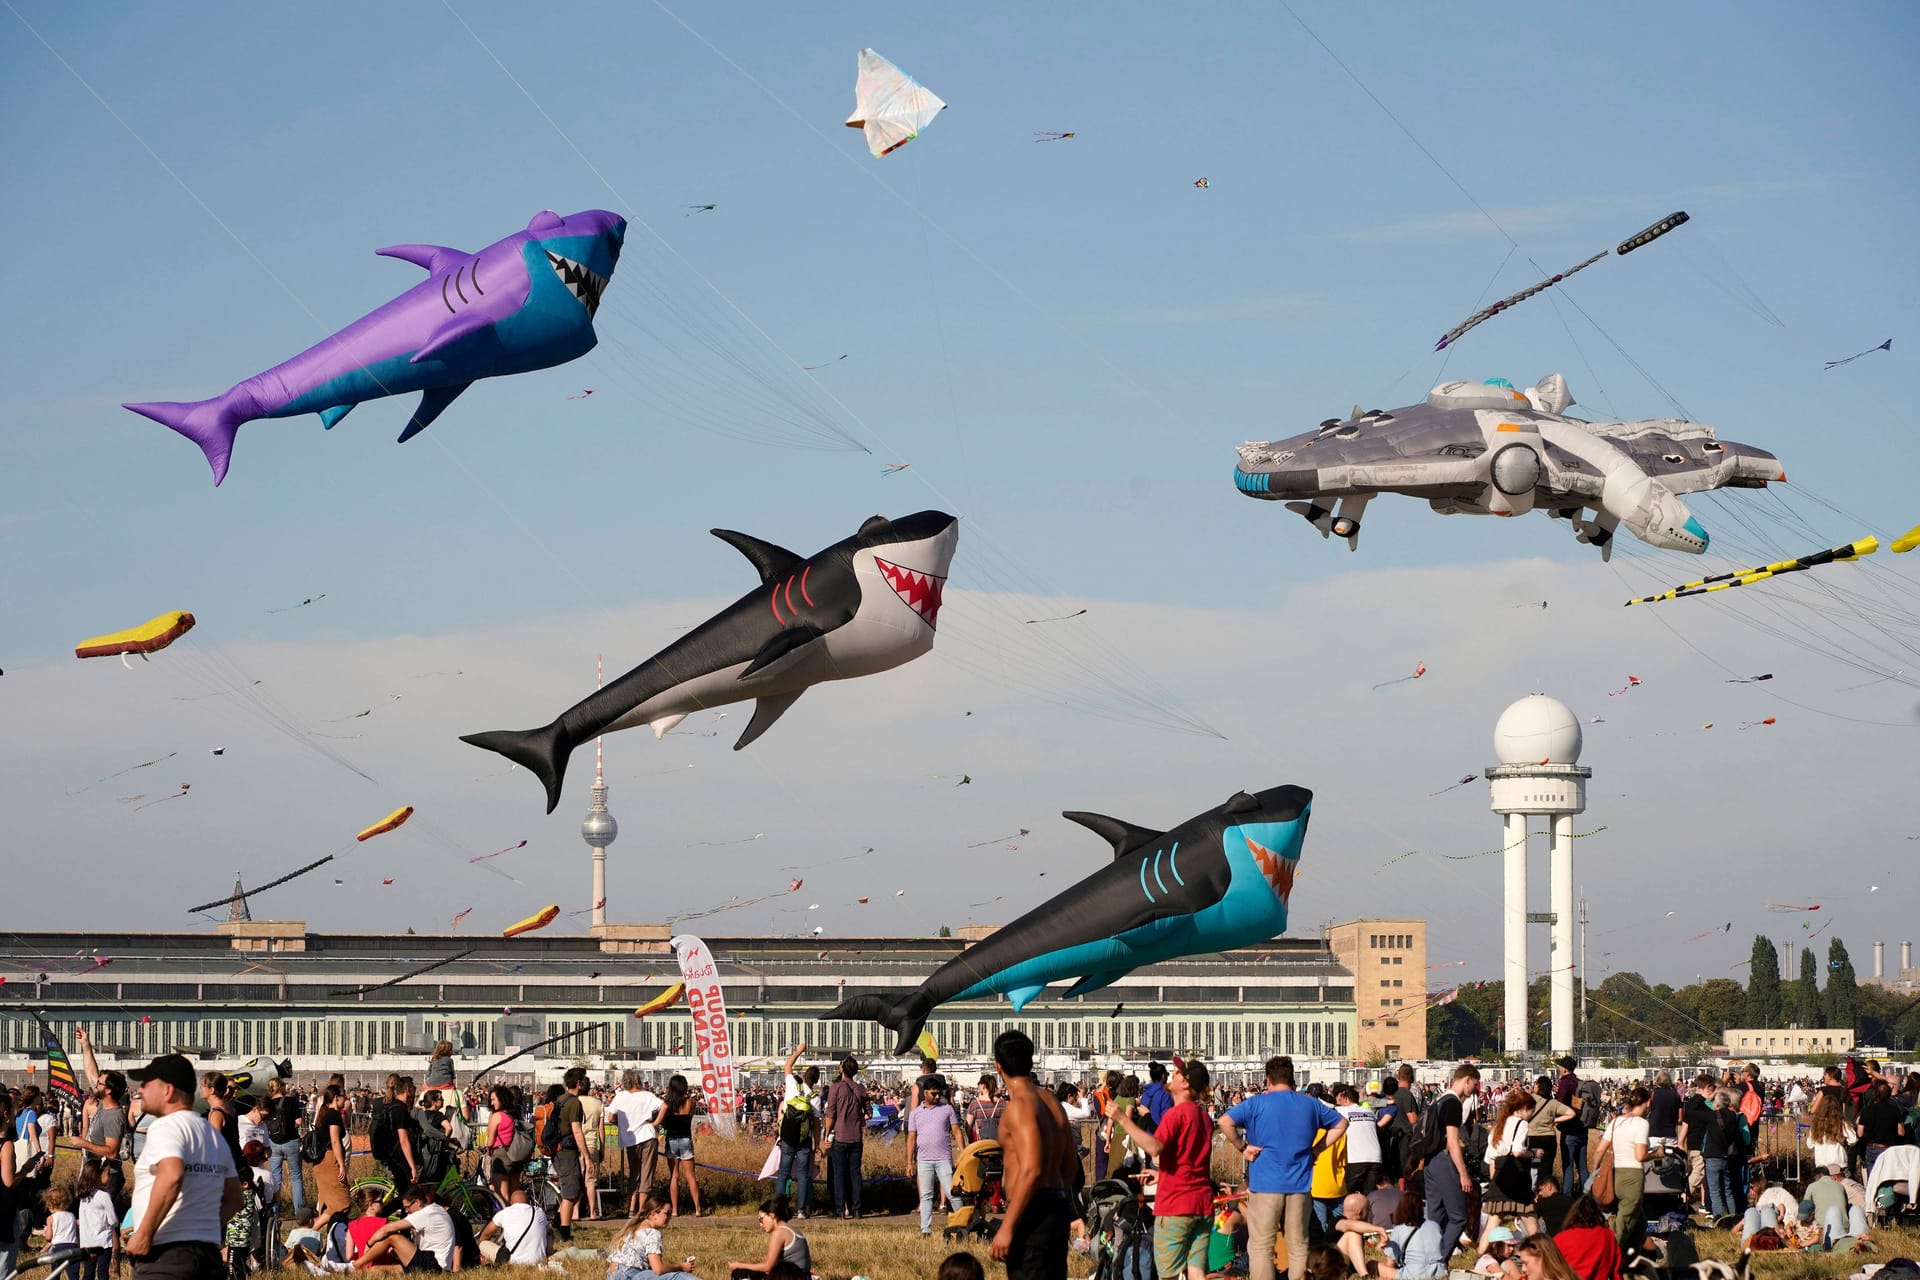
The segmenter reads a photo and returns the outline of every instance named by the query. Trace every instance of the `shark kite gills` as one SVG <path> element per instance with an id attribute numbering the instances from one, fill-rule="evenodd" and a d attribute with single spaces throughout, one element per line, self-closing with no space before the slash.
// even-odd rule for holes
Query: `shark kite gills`
<path id="1" fill-rule="evenodd" d="M 361 402 L 416 391 L 424 393 L 398 440 L 404 443 L 427 427 L 476 380 L 556 366 L 584 355 L 598 343 L 592 321 L 624 242 L 626 220 L 602 209 L 562 217 L 548 210 L 535 215 L 525 229 L 474 253 L 432 244 L 400 244 L 376 251 L 426 269 L 430 278 L 300 354 L 203 402 L 130 403 L 123 406 L 168 426 L 200 445 L 219 484 L 225 478 L 238 426 L 252 420 L 316 413 L 329 430 Z"/>
<path id="2" fill-rule="evenodd" d="M 913 989 L 854 995 L 825 1016 L 833 1020 L 873 1019 L 897 1034 L 896 1054 L 907 1054 L 934 1008 L 949 1001 L 1005 994 L 1018 1013 L 1051 983 L 1078 977 L 1064 995 L 1069 998 L 1105 988 L 1139 966 L 1265 941 L 1284 932 L 1295 871 L 1310 814 L 1312 794 L 1303 787 L 1284 785 L 1253 794 L 1240 791 L 1223 804 L 1163 832 L 1088 812 L 1063 814 L 1111 843 L 1115 857 L 1108 865 L 954 957 Z"/>
<path id="3" fill-rule="evenodd" d="M 761 574 L 761 585 L 540 729 L 465 734 L 461 741 L 499 753 L 534 773 L 546 789 L 548 813 L 558 805 L 568 758 L 576 747 L 609 732 L 646 724 L 661 738 L 694 711 L 754 699 L 755 714 L 733 749 L 739 750 L 757 739 L 813 684 L 889 671 L 930 651 L 958 530 L 957 518 L 939 511 L 923 511 L 895 520 L 872 516 L 852 535 L 807 558 L 747 534 L 717 529 L 712 533 L 741 552 Z"/>

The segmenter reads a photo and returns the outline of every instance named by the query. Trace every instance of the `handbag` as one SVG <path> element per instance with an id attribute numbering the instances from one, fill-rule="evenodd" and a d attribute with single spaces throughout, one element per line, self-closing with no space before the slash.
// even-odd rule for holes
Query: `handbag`
<path id="1" fill-rule="evenodd" d="M 1609 1125 L 1600 1144 L 1592 1155 L 1594 1168 L 1587 1192 L 1602 1209 L 1610 1208 L 1618 1202 L 1615 1187 L 1615 1172 L 1612 1157 L 1612 1126 Z"/>

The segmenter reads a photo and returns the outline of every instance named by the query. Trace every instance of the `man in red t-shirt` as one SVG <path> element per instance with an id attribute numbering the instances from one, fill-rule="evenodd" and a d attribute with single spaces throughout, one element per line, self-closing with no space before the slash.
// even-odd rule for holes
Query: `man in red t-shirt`
<path id="1" fill-rule="evenodd" d="M 1205 1280 L 1213 1191 L 1209 1171 L 1215 1123 L 1207 1106 L 1210 1094 L 1210 1077 L 1203 1063 L 1190 1059 L 1174 1068 L 1166 1084 L 1174 1105 L 1166 1111 L 1156 1130 L 1147 1132 L 1137 1118 L 1150 1116 L 1145 1106 L 1135 1106 L 1131 1114 L 1116 1114 L 1116 1118 L 1139 1148 L 1155 1160 L 1159 1171 L 1156 1185 L 1154 1244 L 1156 1274 L 1164 1280 Z"/>

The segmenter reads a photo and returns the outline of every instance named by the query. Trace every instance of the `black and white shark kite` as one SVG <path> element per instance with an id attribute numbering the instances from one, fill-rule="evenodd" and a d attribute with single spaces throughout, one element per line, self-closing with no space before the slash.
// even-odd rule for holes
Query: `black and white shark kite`
<path id="1" fill-rule="evenodd" d="M 1113 862 L 949 960 L 915 988 L 850 997 L 826 1015 L 827 1019 L 874 1020 L 897 1033 L 896 1054 L 908 1053 L 933 1009 L 947 1001 L 1005 994 L 1018 1013 L 1051 983 L 1079 977 L 1064 994 L 1068 999 L 1104 988 L 1139 966 L 1266 941 L 1286 931 L 1291 890 L 1311 809 L 1312 793 L 1303 787 L 1284 785 L 1253 794 L 1241 793 L 1164 833 L 1093 813 L 1069 812 L 1063 815 L 1112 843 Z"/>
<path id="2" fill-rule="evenodd" d="M 467 734 L 461 740 L 499 753 L 533 772 L 546 788 L 548 813 L 556 808 L 570 751 L 603 734 L 647 723 L 659 738 L 694 711 L 752 699 L 756 710 L 735 751 L 758 739 L 812 684 L 888 671 L 930 651 L 958 531 L 956 518 L 941 511 L 922 511 L 895 521 L 874 515 L 856 533 L 808 558 L 738 531 L 714 529 L 713 534 L 740 550 L 761 574 L 762 585 L 621 677 L 579 702 L 542 729 Z"/>
<path id="3" fill-rule="evenodd" d="M 1648 545 L 1697 554 L 1707 551 L 1709 535 L 1678 495 L 1724 488 L 1761 488 L 1786 478 L 1778 458 L 1762 449 L 1718 439 L 1713 428 L 1675 418 L 1597 423 L 1566 416 L 1573 399 L 1561 375 L 1552 373 L 1522 393 L 1504 380 L 1441 383 L 1422 404 L 1385 411 L 1360 411 L 1293 438 L 1239 445 L 1235 485 L 1250 498 L 1285 501 L 1325 536 L 1342 537 L 1356 550 L 1362 515 L 1371 498 L 1387 492 L 1426 499 L 1438 513 L 1512 516 L 1535 510 L 1572 522 L 1577 538 L 1610 558 L 1614 531 L 1622 526 Z"/>

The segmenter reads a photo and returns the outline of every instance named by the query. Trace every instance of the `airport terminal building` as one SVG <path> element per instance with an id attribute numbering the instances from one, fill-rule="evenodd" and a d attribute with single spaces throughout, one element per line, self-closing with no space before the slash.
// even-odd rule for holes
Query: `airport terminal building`
<path id="1" fill-rule="evenodd" d="M 73 1024 L 85 1025 L 104 1066 L 124 1066 L 179 1047 L 217 1064 L 264 1056 L 292 1058 L 297 1076 L 339 1069 L 355 1080 L 410 1066 L 439 1038 L 455 1043 L 463 1074 L 552 1035 L 576 1033 L 516 1065 L 630 1064 L 661 1073 L 694 1067 L 690 1017 L 683 1004 L 637 1019 L 632 1012 L 679 978 L 667 925 L 597 925 L 588 936 L 535 934 L 516 938 L 314 934 L 301 922 L 239 921 L 192 933 L 11 932 L 0 943 L 0 1074 L 17 1083 L 41 1056 L 36 1011 L 69 1043 Z M 1098 993 L 1069 1000 L 1049 992 L 1017 1014 L 1004 999 L 961 1002 L 938 1008 L 927 1027 L 949 1063 L 984 1062 L 997 1032 L 1019 1026 L 1033 1036 L 1046 1071 L 1073 1072 L 1183 1053 L 1231 1070 L 1280 1051 L 1336 1069 L 1361 1054 L 1353 975 L 1323 939 L 1281 938 L 1260 946 L 1144 967 Z M 883 1061 L 891 1056 L 893 1035 L 871 1022 L 825 1022 L 821 1016 L 848 994 L 910 989 L 992 926 L 967 926 L 955 937 L 707 937 L 724 985 L 737 1062 L 776 1062 L 803 1040 L 816 1061 L 850 1051 Z M 448 963 L 396 985 L 360 991 L 440 960 Z"/>

